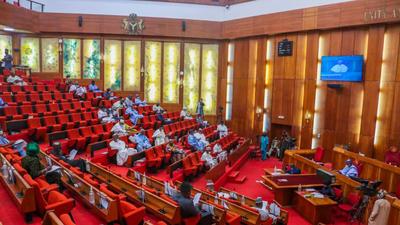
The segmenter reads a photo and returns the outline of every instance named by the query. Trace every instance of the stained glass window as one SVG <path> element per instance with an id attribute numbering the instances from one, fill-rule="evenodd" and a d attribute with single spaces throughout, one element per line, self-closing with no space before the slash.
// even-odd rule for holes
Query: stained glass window
<path id="1" fill-rule="evenodd" d="M 187 107 L 190 112 L 195 113 L 197 103 L 199 99 L 199 84 L 200 62 L 200 44 L 192 44 L 186 43 L 184 53 L 184 85 L 183 104 Z"/>
<path id="2" fill-rule="evenodd" d="M 65 78 L 68 74 L 71 78 L 78 79 L 81 77 L 81 41 L 78 39 L 64 39 L 63 42 L 63 75 Z"/>
<path id="3" fill-rule="evenodd" d="M 23 37 L 22 39 L 21 37 L 21 64 L 30 67 L 32 72 L 39 72 L 40 70 L 39 57 L 39 39 L 37 38 L 28 38 Z"/>
<path id="4" fill-rule="evenodd" d="M 42 57 L 42 72 L 55 72 L 53 73 L 59 72 L 59 67 L 58 46 L 58 39 L 56 38 L 43 38 L 41 39 Z"/>
<path id="5" fill-rule="evenodd" d="M 180 58 L 180 43 L 164 43 L 163 76 L 163 103 L 179 103 L 179 86 L 178 79 L 179 81 Z"/>
<path id="6" fill-rule="evenodd" d="M 155 103 L 160 101 L 161 77 L 161 42 L 152 42 L 150 41 L 145 43 L 145 99 L 149 102 Z"/>
<path id="7" fill-rule="evenodd" d="M 140 58 L 141 54 L 141 42 L 139 41 L 125 41 L 124 44 L 124 90 L 127 91 L 140 91 L 140 69 L 141 62 Z"/>
<path id="8" fill-rule="evenodd" d="M 5 49 L 8 49 L 10 54 L 12 55 L 12 37 L 8 35 L 0 35 L 0 59 L 3 59 L 5 51 Z"/>
<path id="9" fill-rule="evenodd" d="M 218 69 L 218 45 L 214 44 L 206 44 L 208 45 L 203 45 L 202 50 L 202 63 L 201 96 L 205 104 L 204 109 L 205 114 L 216 114 L 217 95 L 217 91 Z"/>
<path id="10" fill-rule="evenodd" d="M 104 53 L 104 87 L 105 89 L 110 88 L 113 90 L 121 90 L 121 41 L 115 40 L 105 40 Z"/>
<path id="11" fill-rule="evenodd" d="M 83 79 L 100 79 L 100 40 L 84 40 L 83 43 Z"/>

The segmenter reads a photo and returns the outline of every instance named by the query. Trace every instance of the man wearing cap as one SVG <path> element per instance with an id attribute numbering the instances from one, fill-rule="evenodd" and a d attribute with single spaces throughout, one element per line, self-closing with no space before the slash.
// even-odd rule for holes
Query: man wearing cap
<path id="1" fill-rule="evenodd" d="M 151 147 L 150 141 L 149 140 L 145 134 L 145 130 L 143 129 L 141 129 L 140 132 L 134 135 L 131 135 L 129 138 L 130 141 L 137 144 L 136 148 L 138 152 L 140 152 Z"/>
<path id="2" fill-rule="evenodd" d="M 201 128 L 199 130 L 194 133 L 194 135 L 198 140 L 198 141 L 203 143 L 204 147 L 205 146 L 209 145 L 209 143 L 206 138 Z"/>
<path id="3" fill-rule="evenodd" d="M 215 191 L 214 182 L 211 180 L 207 180 L 206 187 L 206 191 L 208 191 L 210 193 L 214 193 Z"/>
<path id="4" fill-rule="evenodd" d="M 138 111 L 131 107 L 130 107 L 125 110 L 125 115 L 128 115 L 132 124 L 136 125 L 139 119 L 142 119 L 144 116 L 138 113 Z"/>
<path id="5" fill-rule="evenodd" d="M 214 159 L 210 153 L 211 153 L 211 147 L 207 147 L 206 150 L 207 151 L 204 151 L 201 157 L 201 160 L 204 161 L 206 166 L 210 168 L 214 167 L 217 163 L 215 159 Z"/>
<path id="6" fill-rule="evenodd" d="M 353 163 L 351 159 L 348 159 L 345 161 L 346 165 L 343 169 L 339 171 L 340 173 L 348 177 L 358 177 L 358 172 L 357 168 Z"/>
<path id="7" fill-rule="evenodd" d="M 106 123 L 115 122 L 115 120 L 112 115 L 110 115 L 107 111 L 107 110 L 104 106 L 100 106 L 97 114 L 98 115 L 98 119 L 101 120 L 102 123 Z"/>
<path id="8" fill-rule="evenodd" d="M 180 113 L 180 117 L 184 119 L 185 120 L 189 120 L 193 118 L 191 117 L 189 111 L 188 113 L 187 108 L 188 107 L 184 106 L 181 111 Z"/>
<path id="9" fill-rule="evenodd" d="M 136 94 L 135 100 L 135 104 L 138 106 L 146 106 L 147 104 L 145 100 L 142 101 L 140 98 L 140 95 L 138 94 Z"/>
<path id="10" fill-rule="evenodd" d="M 26 153 L 24 149 L 26 147 L 27 143 L 22 139 L 21 139 L 14 141 L 9 141 L 5 136 L 3 130 L 0 130 L 0 146 L 3 147 L 11 147 L 18 152 L 18 154 L 22 157 L 26 156 Z"/>
<path id="11" fill-rule="evenodd" d="M 267 209 L 268 203 L 262 200 L 262 197 L 257 197 L 255 200 L 255 205 L 256 206 L 252 207 L 258 211 L 260 215 L 260 220 L 262 221 L 264 221 L 268 220 L 269 216 L 268 210 Z"/>
<path id="12" fill-rule="evenodd" d="M 194 132 L 195 131 L 191 130 L 189 131 L 188 140 L 188 144 L 192 147 L 197 151 L 198 150 L 202 151 L 204 148 L 206 146 L 195 137 Z"/>
<path id="13" fill-rule="evenodd" d="M 191 198 L 191 192 L 192 188 L 191 184 L 187 182 L 183 182 L 180 186 L 180 191 L 174 196 L 173 197 L 174 201 L 176 201 L 180 207 L 181 217 L 184 218 L 188 218 L 195 217 L 200 214 L 202 216 L 201 217 L 200 221 L 196 224 L 201 225 L 207 225 L 212 224 L 212 216 L 210 213 L 204 212 L 199 210 L 201 202 L 199 205 L 195 206 L 192 199 Z"/>
<path id="14" fill-rule="evenodd" d="M 387 225 L 390 212 L 390 208 L 391 206 L 389 201 L 385 199 L 386 192 L 384 190 L 380 190 L 377 195 L 377 199 L 374 204 L 372 211 L 368 220 L 368 225 Z"/>
<path id="15" fill-rule="evenodd" d="M 224 137 L 228 135 L 228 129 L 224 122 L 224 121 L 221 120 L 217 127 L 217 132 L 218 130 L 219 136 L 220 138 Z"/>
<path id="16" fill-rule="evenodd" d="M 112 138 L 112 140 L 109 144 L 109 145 L 112 150 L 118 150 L 116 159 L 117 161 L 117 165 L 122 166 L 127 161 L 129 156 L 135 154 L 137 151 L 133 148 L 129 148 L 127 147 L 125 142 L 119 139 L 119 135 L 118 134 L 114 134 Z"/>
<path id="17" fill-rule="evenodd" d="M 167 142 L 166 139 L 166 137 L 163 126 L 162 126 L 158 128 L 153 134 L 152 138 L 154 138 L 154 145 L 156 146 L 161 145 Z"/>
<path id="18" fill-rule="evenodd" d="M 121 99 L 113 103 L 112 108 L 113 110 L 118 111 L 124 107 L 124 99 L 121 98 Z"/>
<path id="19" fill-rule="evenodd" d="M 118 134 L 116 135 L 123 136 L 128 135 L 128 133 L 126 129 L 125 124 L 123 119 L 122 119 L 112 127 L 111 132 L 114 134 Z"/>

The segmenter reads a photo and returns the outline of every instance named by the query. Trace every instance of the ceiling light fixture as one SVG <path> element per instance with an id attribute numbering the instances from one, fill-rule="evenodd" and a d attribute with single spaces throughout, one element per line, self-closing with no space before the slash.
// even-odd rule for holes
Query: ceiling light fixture
<path id="1" fill-rule="evenodd" d="M 8 31 L 11 32 L 16 30 L 13 28 L 8 27 L 4 27 L 3 29 L 4 31 Z"/>

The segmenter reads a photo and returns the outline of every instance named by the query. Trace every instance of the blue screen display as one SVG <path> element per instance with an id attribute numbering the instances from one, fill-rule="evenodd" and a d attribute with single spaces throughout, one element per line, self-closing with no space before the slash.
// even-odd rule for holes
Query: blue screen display
<path id="1" fill-rule="evenodd" d="M 321 63 L 321 80 L 332 81 L 362 81 L 363 61 L 363 55 L 356 55 L 354 56 L 322 56 Z"/>

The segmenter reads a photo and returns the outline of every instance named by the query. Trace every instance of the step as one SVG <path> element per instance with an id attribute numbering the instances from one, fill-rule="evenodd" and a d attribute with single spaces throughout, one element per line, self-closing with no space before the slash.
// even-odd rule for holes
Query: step
<path id="1" fill-rule="evenodd" d="M 237 178 L 240 172 L 238 171 L 232 171 L 228 176 L 228 178 L 233 180 L 233 179 Z"/>
<path id="2" fill-rule="evenodd" d="M 240 184 L 244 183 L 247 178 L 246 176 L 240 176 L 242 177 L 238 177 L 232 182 Z"/>

